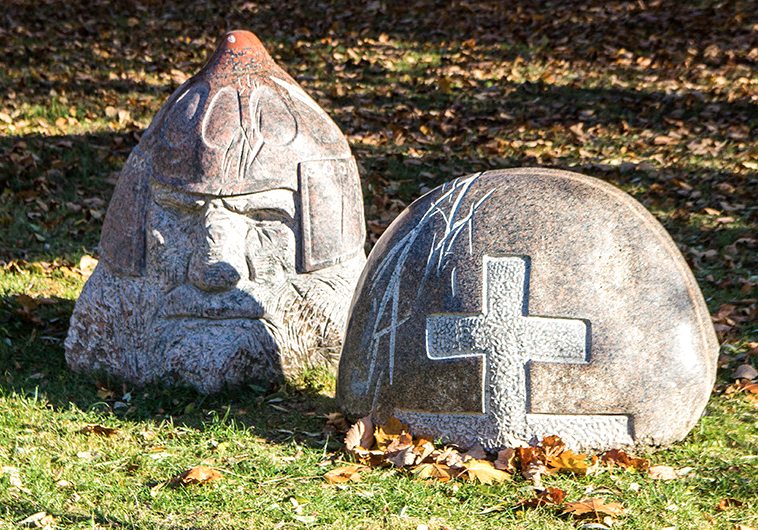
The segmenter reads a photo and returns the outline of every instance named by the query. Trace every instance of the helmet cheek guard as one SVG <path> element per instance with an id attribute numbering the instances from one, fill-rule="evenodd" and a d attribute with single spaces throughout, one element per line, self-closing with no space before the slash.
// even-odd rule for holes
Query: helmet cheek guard
<path id="1" fill-rule="evenodd" d="M 145 232 L 147 205 L 150 198 L 148 159 L 135 148 L 131 153 L 122 171 L 109 205 L 102 229 L 99 247 L 100 255 L 113 269 L 122 274 L 133 276 L 140 276 L 144 274 L 145 262 L 146 236 Z"/>
<path id="2" fill-rule="evenodd" d="M 362 252 L 365 235 L 362 195 L 357 167 L 346 140 L 337 126 L 291 77 L 278 67 L 252 32 L 236 31 L 226 35 L 206 66 L 197 74 L 176 90 L 156 116 L 127 161 L 105 218 L 100 247 L 101 255 L 117 271 L 130 275 L 143 275 L 145 263 L 145 226 L 151 179 L 184 192 L 215 196 L 231 196 L 281 189 L 292 190 L 299 205 L 299 273 L 313 272 L 346 260 Z"/>

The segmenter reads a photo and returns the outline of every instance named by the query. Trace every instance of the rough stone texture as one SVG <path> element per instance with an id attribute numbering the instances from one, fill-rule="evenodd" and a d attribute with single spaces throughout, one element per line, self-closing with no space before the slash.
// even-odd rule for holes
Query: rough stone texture
<path id="1" fill-rule="evenodd" d="M 138 384 L 154 380 L 190 384 L 208 393 L 251 380 L 273 380 L 313 365 L 335 365 L 350 297 L 365 260 L 362 197 L 356 163 L 339 128 L 290 76 L 276 65 L 253 33 L 237 31 L 225 35 L 207 65 L 169 97 L 133 151 L 123 169 L 106 216 L 100 242 L 101 260 L 77 302 L 65 346 L 68 365 L 77 372 L 102 370 Z"/>
<path id="2" fill-rule="evenodd" d="M 468 446 L 478 442 L 491 449 L 507 445 L 510 436 L 527 440 L 557 433 L 576 449 L 604 449 L 628 446 L 663 446 L 683 438 L 699 418 L 710 394 L 715 375 L 718 346 L 707 308 L 689 268 L 663 227 L 633 198 L 603 181 L 573 173 L 542 169 L 518 169 L 487 172 L 457 179 L 418 199 L 394 221 L 372 250 L 353 299 L 337 380 L 337 405 L 352 417 L 372 412 L 377 422 L 385 421 L 392 413 L 416 430 Z"/>

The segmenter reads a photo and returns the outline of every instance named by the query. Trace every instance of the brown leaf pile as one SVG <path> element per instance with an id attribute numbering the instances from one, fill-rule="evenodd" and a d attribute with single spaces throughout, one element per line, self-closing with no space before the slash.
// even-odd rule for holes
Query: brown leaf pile
<path id="1" fill-rule="evenodd" d="M 481 446 L 474 446 L 463 452 L 455 446 L 435 447 L 430 437 L 410 435 L 410 427 L 393 417 L 384 425 L 374 425 L 371 416 L 365 416 L 348 429 L 345 438 L 345 450 L 366 467 L 338 468 L 329 472 L 327 479 L 330 483 L 359 479 L 353 477 L 361 470 L 371 467 L 392 467 L 405 470 L 417 479 L 446 481 L 460 479 L 487 484 L 499 483 L 510 480 L 515 473 L 519 473 L 536 487 L 541 490 L 541 476 L 566 472 L 585 476 L 597 472 L 601 461 L 594 455 L 577 454 L 569 450 L 559 436 L 548 436 L 535 446 L 530 446 L 524 443 L 517 447 L 509 447 L 499 451 L 495 460 L 491 461 Z M 631 457 L 620 450 L 612 450 L 603 455 L 602 462 L 610 466 L 616 465 L 626 469 L 647 470 L 650 463 L 644 459 Z M 556 506 L 564 499 L 556 492 L 545 492 L 535 500 L 524 501 L 524 506 L 537 506 L 551 503 Z M 327 415 L 327 428 L 344 418 L 333 415 Z M 333 474 L 339 470 L 338 474 L 347 473 L 349 478 L 335 481 Z"/>

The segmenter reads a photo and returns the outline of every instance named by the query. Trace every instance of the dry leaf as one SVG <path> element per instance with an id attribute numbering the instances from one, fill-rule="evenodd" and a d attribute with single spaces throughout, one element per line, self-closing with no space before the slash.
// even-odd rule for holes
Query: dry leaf
<path id="1" fill-rule="evenodd" d="M 639 471 L 647 470 L 650 466 L 649 460 L 643 458 L 631 457 L 621 450 L 617 449 L 612 449 L 604 454 L 602 457 L 603 462 L 612 466 L 617 465 L 625 469 L 635 469 Z"/>
<path id="2" fill-rule="evenodd" d="M 721 499 L 719 503 L 715 508 L 716 511 L 724 511 L 730 508 L 735 507 L 741 507 L 744 503 L 738 499 L 732 498 L 725 498 Z"/>
<path id="3" fill-rule="evenodd" d="M 31 490 L 30 490 L 24 486 L 21 477 L 20 472 L 18 468 L 12 467 L 0 467 L 0 476 L 5 475 L 5 474 L 9 475 L 9 483 L 14 487 L 26 494 L 31 494 Z"/>
<path id="4" fill-rule="evenodd" d="M 359 472 L 366 470 L 367 468 L 363 466 L 343 466 L 341 467 L 335 468 L 324 474 L 324 477 L 329 484 L 336 484 L 351 481 L 359 482 L 361 479 Z"/>
<path id="5" fill-rule="evenodd" d="M 390 453 L 386 453 L 386 461 L 387 461 L 399 468 L 414 465 L 418 456 L 413 445 L 408 445 L 401 449 Z"/>
<path id="6" fill-rule="evenodd" d="M 576 454 L 570 450 L 566 450 L 556 456 L 547 458 L 547 472 L 552 473 L 563 471 L 582 475 L 587 474 L 588 466 L 586 460 L 588 455 Z"/>
<path id="7" fill-rule="evenodd" d="M 414 446 L 416 450 L 419 455 L 418 461 L 422 462 L 428 458 L 435 451 L 434 446 L 431 440 L 423 437 L 420 437 L 414 441 Z"/>
<path id="8" fill-rule="evenodd" d="M 560 437 L 556 436 L 546 436 L 538 446 L 542 447 L 547 457 L 556 456 L 562 453 L 566 450 L 566 446 Z"/>
<path id="9" fill-rule="evenodd" d="M 385 449 L 394 439 L 399 437 L 402 434 L 408 431 L 408 426 L 404 424 L 394 417 L 392 417 L 386 424 L 375 428 L 374 436 L 378 449 Z"/>
<path id="10" fill-rule="evenodd" d="M 16 523 L 19 526 L 23 526 L 28 525 L 36 527 L 51 528 L 54 524 L 54 517 L 50 515 L 43 511 L 34 514 Z"/>
<path id="11" fill-rule="evenodd" d="M 485 460 L 487 456 L 485 451 L 481 444 L 476 444 L 467 450 L 463 455 L 464 461 L 466 461 L 470 459 Z"/>
<path id="12" fill-rule="evenodd" d="M 513 448 L 506 448 L 506 449 L 499 451 L 497 460 L 494 463 L 494 468 L 505 471 L 509 473 L 513 473 L 516 471 L 515 462 L 516 450 Z"/>
<path id="13" fill-rule="evenodd" d="M 64 479 L 60 479 L 62 480 L 58 480 L 55 484 L 55 487 L 60 488 L 69 488 L 74 487 L 72 483 Z"/>
<path id="14" fill-rule="evenodd" d="M 346 434 L 345 441 L 346 449 L 350 452 L 354 452 L 358 447 L 366 450 L 370 450 L 374 443 L 374 437 L 373 433 L 374 429 L 370 414 L 360 420 L 350 427 Z"/>
<path id="15" fill-rule="evenodd" d="M 412 469 L 411 471 L 416 478 L 421 479 L 433 478 L 444 482 L 450 480 L 453 469 L 443 464 L 433 463 L 428 463 L 426 464 L 421 464 Z"/>
<path id="16" fill-rule="evenodd" d="M 648 477 L 655 480 L 673 480 L 678 478 L 676 471 L 672 467 L 664 465 L 659 465 L 657 466 L 653 466 L 648 469 Z"/>
<path id="17" fill-rule="evenodd" d="M 201 465 L 187 470 L 173 478 L 170 482 L 170 486 L 185 486 L 199 484 L 204 484 L 219 479 L 223 476 L 220 472 L 210 467 Z"/>
<path id="18" fill-rule="evenodd" d="M 509 474 L 503 471 L 494 468 L 494 466 L 488 461 L 484 460 L 472 459 L 464 464 L 465 473 L 471 481 L 478 481 L 484 484 L 500 483 L 510 479 L 511 478 Z M 459 476 L 463 474 L 462 472 Z"/>
<path id="19" fill-rule="evenodd" d="M 81 272 L 83 277 L 87 278 L 91 275 L 98 263 L 98 260 L 89 255 L 84 255 L 80 260 L 79 265 L 79 269 Z"/>
<path id="20" fill-rule="evenodd" d="M 389 454 L 405 449 L 412 446 L 413 441 L 411 436 L 404 432 L 396 438 L 392 439 L 390 443 L 385 447 L 385 452 Z"/>
<path id="21" fill-rule="evenodd" d="M 453 447 L 447 446 L 440 454 L 435 456 L 433 455 L 435 462 L 439 464 L 443 464 L 454 469 L 459 469 L 463 467 L 463 456 Z"/>
<path id="22" fill-rule="evenodd" d="M 344 416 L 338 412 L 325 414 L 327 421 L 323 430 L 324 433 L 346 433 L 351 428 Z M 370 430 L 373 431 L 373 425 Z"/>
<path id="23" fill-rule="evenodd" d="M 732 379 L 745 379 L 752 380 L 758 378 L 758 371 L 754 367 L 749 364 L 742 364 L 736 368 L 732 375 Z"/>
<path id="24" fill-rule="evenodd" d="M 117 429 L 104 426 L 99 424 L 97 425 L 88 425 L 81 429 L 79 432 L 83 434 L 94 434 L 106 436 L 113 436 L 117 433 Z"/>
<path id="25" fill-rule="evenodd" d="M 540 506 L 557 506 L 563 503 L 566 495 L 564 491 L 558 488 L 550 487 L 535 493 L 535 497 L 530 499 L 525 499 L 518 502 L 517 506 L 528 508 L 532 508 Z"/>
<path id="26" fill-rule="evenodd" d="M 565 504 L 564 509 L 562 513 L 569 513 L 578 516 L 589 514 L 600 515 L 598 514 L 617 515 L 623 515 L 625 511 L 620 503 L 614 502 L 605 504 L 601 499 L 595 498 L 589 498 L 574 502 L 569 502 Z"/>

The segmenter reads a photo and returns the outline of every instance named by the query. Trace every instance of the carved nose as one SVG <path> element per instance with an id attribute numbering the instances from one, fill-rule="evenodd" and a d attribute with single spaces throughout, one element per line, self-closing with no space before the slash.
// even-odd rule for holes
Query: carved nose
<path id="1" fill-rule="evenodd" d="M 207 205 L 203 225 L 198 232 L 196 246 L 189 263 L 188 279 L 192 284 L 201 289 L 210 292 L 217 292 L 229 290 L 236 286 L 245 273 L 246 261 L 240 249 L 244 240 L 244 234 L 237 233 L 232 219 L 222 208 L 212 202 Z"/>

